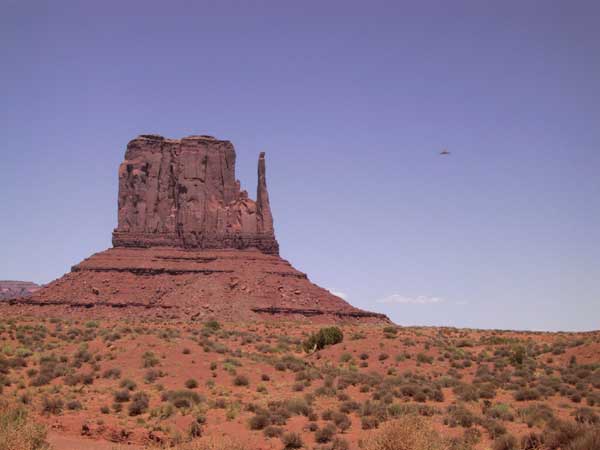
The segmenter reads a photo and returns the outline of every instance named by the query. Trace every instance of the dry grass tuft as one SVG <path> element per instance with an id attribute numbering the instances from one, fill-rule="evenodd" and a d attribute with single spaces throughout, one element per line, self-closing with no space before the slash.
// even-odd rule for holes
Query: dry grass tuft
<path id="1" fill-rule="evenodd" d="M 406 416 L 399 419 L 388 422 L 384 424 L 377 430 L 371 433 L 364 441 L 362 447 L 365 450 L 448 450 L 450 446 L 431 426 L 426 420 L 418 416 Z"/>
<path id="2" fill-rule="evenodd" d="M 45 450 L 50 448 L 46 440 L 46 431 L 43 426 L 28 419 L 26 411 L 21 407 L 11 404 L 4 400 L 0 400 L 0 450 Z"/>

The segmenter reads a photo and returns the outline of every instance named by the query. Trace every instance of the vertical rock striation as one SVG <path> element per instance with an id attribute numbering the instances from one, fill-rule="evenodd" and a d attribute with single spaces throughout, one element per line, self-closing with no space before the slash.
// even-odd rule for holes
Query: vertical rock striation
<path id="1" fill-rule="evenodd" d="M 279 248 L 275 238 L 266 182 L 264 152 L 259 155 L 257 201 L 250 200 L 246 191 L 242 191 L 235 175 L 236 154 L 232 142 L 219 140 L 209 136 L 192 136 L 176 140 L 154 135 L 141 135 L 128 144 L 124 160 L 119 169 L 118 227 L 113 231 L 113 246 L 118 247 L 145 247 L 162 246 L 203 249 L 242 249 L 254 247 L 265 253 L 278 254 Z"/>
<path id="2" fill-rule="evenodd" d="M 212 317 L 240 321 L 287 317 L 319 322 L 362 321 L 384 323 L 389 321 L 384 315 L 360 310 L 310 281 L 306 275 L 281 258 L 275 237 L 266 179 L 265 154 L 261 153 L 258 160 L 258 179 L 256 201 L 250 199 L 235 177 L 236 152 L 230 142 L 207 136 L 192 136 L 176 140 L 154 135 L 142 135 L 128 143 L 124 161 L 119 169 L 118 226 L 113 232 L 113 248 L 95 254 L 72 267 L 71 272 L 43 287 L 27 298 L 11 299 L 0 305 L 0 315 L 14 307 L 19 313 L 97 316 L 183 318 L 200 321 Z"/>

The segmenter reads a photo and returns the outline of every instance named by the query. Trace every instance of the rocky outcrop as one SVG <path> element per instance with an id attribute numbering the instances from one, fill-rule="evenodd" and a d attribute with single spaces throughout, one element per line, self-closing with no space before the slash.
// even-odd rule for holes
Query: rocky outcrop
<path id="1" fill-rule="evenodd" d="M 104 316 L 116 315 L 145 316 L 166 315 L 174 317 L 202 320 L 212 317 L 241 321 L 286 317 L 301 319 L 326 321 L 355 320 L 385 320 L 385 316 L 359 310 L 328 291 L 310 282 L 305 273 L 298 271 L 287 261 L 276 255 L 266 254 L 257 250 L 196 250 L 166 247 L 134 248 L 112 248 L 95 254 L 73 267 L 70 273 L 57 280 L 28 299 L 16 302 L 27 306 L 45 305 L 46 309 L 59 308 L 60 313 L 84 311 Z"/>
<path id="2" fill-rule="evenodd" d="M 4 308 L 17 307 L 20 313 L 99 316 L 143 316 L 199 320 L 211 318 L 240 321 L 286 318 L 324 322 L 361 321 L 388 322 L 387 316 L 356 309 L 342 299 L 309 281 L 308 277 L 279 256 L 266 182 L 265 154 L 261 152 L 258 162 L 258 180 L 256 201 L 251 200 L 235 178 L 235 152 L 231 143 L 206 136 L 193 136 L 177 140 L 145 134 L 131 141 L 119 170 L 118 226 L 113 233 L 113 248 L 93 255 L 73 267 L 70 272 L 27 298 L 14 299 Z"/>
<path id="3" fill-rule="evenodd" d="M 275 238 L 266 181 L 265 155 L 259 154 L 257 200 L 251 200 L 246 191 L 242 191 L 235 175 L 236 154 L 232 143 L 207 136 L 192 136 L 181 139 L 169 139 L 154 135 L 142 135 L 128 143 L 124 161 L 119 169 L 118 225 L 113 234 L 113 246 L 118 247 L 144 247 L 163 246 L 204 249 L 235 249 L 256 248 L 265 253 L 278 254 L 279 248 Z"/>
<path id="4" fill-rule="evenodd" d="M 0 280 L 0 300 L 5 299 L 17 298 L 22 297 L 28 297 L 34 292 L 40 289 L 40 286 L 32 282 L 22 281 L 12 281 Z"/>

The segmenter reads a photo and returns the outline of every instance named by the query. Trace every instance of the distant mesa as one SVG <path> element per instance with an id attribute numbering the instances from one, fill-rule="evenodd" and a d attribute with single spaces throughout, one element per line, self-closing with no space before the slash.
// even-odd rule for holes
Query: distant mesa
<path id="1" fill-rule="evenodd" d="M 175 139 L 150 134 L 136 137 L 127 146 L 124 160 L 119 168 L 118 223 L 113 233 L 113 248 L 93 255 L 73 267 L 71 272 L 35 292 L 28 298 L 13 299 L 9 302 L 22 311 L 48 314 L 127 315 L 200 319 L 217 318 L 228 320 L 258 320 L 286 317 L 325 322 L 342 320 L 388 322 L 386 315 L 360 310 L 308 280 L 307 276 L 279 257 L 279 245 L 275 237 L 274 224 L 267 187 L 265 153 L 259 154 L 256 200 L 250 199 L 235 176 L 236 153 L 231 142 L 204 135 Z"/>
<path id="2" fill-rule="evenodd" d="M 0 280 L 0 300 L 15 298 L 20 298 L 29 296 L 34 292 L 40 289 L 40 286 L 35 283 L 26 281 L 16 281 Z"/>

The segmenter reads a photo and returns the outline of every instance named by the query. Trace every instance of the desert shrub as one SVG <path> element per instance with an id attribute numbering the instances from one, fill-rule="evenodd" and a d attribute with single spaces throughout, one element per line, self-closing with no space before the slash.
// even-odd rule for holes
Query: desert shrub
<path id="1" fill-rule="evenodd" d="M 349 413 L 353 411 L 356 411 L 360 409 L 360 406 L 358 402 L 350 400 L 349 400 L 342 402 L 339 408 L 340 412 L 345 413 Z"/>
<path id="2" fill-rule="evenodd" d="M 147 411 L 149 404 L 149 398 L 147 394 L 141 391 L 134 394 L 128 408 L 128 412 L 130 416 L 136 416 L 144 413 Z"/>
<path id="3" fill-rule="evenodd" d="M 120 403 L 128 402 L 130 399 L 130 391 L 126 389 L 121 390 L 117 391 L 114 394 L 114 398 L 115 402 Z"/>
<path id="4" fill-rule="evenodd" d="M 448 414 L 447 424 L 451 427 L 460 426 L 465 428 L 469 428 L 475 423 L 477 418 L 472 412 L 462 405 L 458 404 L 459 405 L 450 405 L 448 408 Z"/>
<path id="5" fill-rule="evenodd" d="M 170 417 L 175 413 L 175 409 L 171 403 L 167 403 L 154 408 L 150 412 L 150 418 L 158 418 L 162 420 L 168 419 Z"/>
<path id="6" fill-rule="evenodd" d="M 174 391 L 167 391 L 162 393 L 161 397 L 162 401 L 167 401 L 173 404 L 176 408 L 181 409 L 187 409 L 204 401 L 204 399 L 201 395 L 194 391 L 188 390 L 176 390 Z"/>
<path id="7" fill-rule="evenodd" d="M 43 414 L 52 414 L 57 415 L 61 413 L 64 407 L 64 403 L 62 399 L 58 397 L 52 397 L 44 396 L 42 399 L 41 408 Z"/>
<path id="8" fill-rule="evenodd" d="M 68 410 L 78 410 L 82 409 L 82 407 L 81 403 L 77 400 L 72 400 L 66 403 L 68 404 L 66 405 Z"/>
<path id="9" fill-rule="evenodd" d="M 506 427 L 501 423 L 496 420 L 491 419 L 487 419 L 482 421 L 481 425 L 485 428 L 489 435 L 490 439 L 495 439 L 507 433 Z"/>
<path id="10" fill-rule="evenodd" d="M 211 321 L 207 321 L 204 326 L 206 330 L 213 332 L 215 332 L 222 328 L 219 322 L 215 320 L 209 320 Z"/>
<path id="11" fill-rule="evenodd" d="M 475 401 L 479 400 L 479 394 L 478 390 L 475 386 L 467 384 L 459 384 L 453 388 L 454 393 L 456 394 L 459 399 L 466 402 Z"/>
<path id="12" fill-rule="evenodd" d="M 196 421 L 193 421 L 190 425 L 188 430 L 188 434 L 192 439 L 197 438 L 202 436 L 202 425 Z"/>
<path id="13" fill-rule="evenodd" d="M 600 423 L 600 418 L 593 409 L 586 407 L 582 407 L 575 410 L 572 414 L 577 422 L 579 423 L 593 425 Z"/>
<path id="14" fill-rule="evenodd" d="M 425 419 L 415 416 L 406 416 L 383 424 L 379 430 L 373 432 L 364 440 L 363 449 L 366 450 L 444 450 L 448 448 L 445 442 Z"/>
<path id="15" fill-rule="evenodd" d="M 492 447 L 493 450 L 519 450 L 519 447 L 517 443 L 517 439 L 513 436 L 509 434 L 504 434 L 494 441 Z"/>
<path id="16" fill-rule="evenodd" d="M 304 351 L 308 353 L 325 348 L 326 346 L 338 344 L 343 341 L 343 332 L 337 327 L 329 327 L 325 328 L 321 328 L 317 333 L 314 333 L 307 339 L 302 344 Z"/>
<path id="17" fill-rule="evenodd" d="M 293 432 L 288 432 L 283 434 L 281 438 L 285 450 L 292 449 L 297 449 L 302 448 L 303 444 L 300 434 Z"/>
<path id="18" fill-rule="evenodd" d="M 338 429 L 343 432 L 344 431 L 351 427 L 351 421 L 348 415 L 345 414 L 340 412 L 337 412 L 333 414 L 333 421 Z"/>
<path id="19" fill-rule="evenodd" d="M 497 403 L 486 410 L 485 413 L 487 416 L 492 418 L 507 421 L 514 421 L 514 416 L 511 411 L 509 405 L 501 403 Z"/>
<path id="20" fill-rule="evenodd" d="M 582 430 L 581 434 L 571 441 L 566 450 L 595 450 L 600 449 L 600 430 L 598 427 Z"/>
<path id="21" fill-rule="evenodd" d="M 298 415 L 309 416 L 312 411 L 311 406 L 305 398 L 297 397 L 288 399 L 281 404 L 289 414 L 294 415 Z M 270 408 L 274 406 L 277 407 L 278 403 L 276 402 L 271 402 L 269 405 Z"/>
<path id="22" fill-rule="evenodd" d="M 104 371 L 102 376 L 103 378 L 112 379 L 119 379 L 121 376 L 121 369 L 117 368 L 112 368 Z"/>
<path id="23" fill-rule="evenodd" d="M 321 443 L 325 443 L 330 442 L 333 438 L 336 432 L 335 426 L 331 424 L 327 424 L 326 426 L 322 428 L 317 430 L 315 434 L 315 438 L 316 442 Z"/>
<path id="24" fill-rule="evenodd" d="M 270 425 L 270 419 L 267 413 L 260 413 L 253 416 L 249 419 L 249 428 L 252 430 L 262 430 L 266 428 L 266 427 Z"/>
<path id="25" fill-rule="evenodd" d="M 263 431 L 263 434 L 267 437 L 271 438 L 276 437 L 280 437 L 283 433 L 283 429 L 280 427 L 269 425 L 269 426 L 265 427 Z"/>
<path id="26" fill-rule="evenodd" d="M 133 380 L 129 379 L 125 379 L 120 383 L 120 387 L 128 390 L 131 391 L 135 390 L 137 386 L 135 382 Z"/>
<path id="27" fill-rule="evenodd" d="M 336 438 L 335 437 L 328 448 L 327 446 L 328 449 L 333 450 L 350 450 L 350 444 L 344 439 L 337 437 Z"/>
<path id="28" fill-rule="evenodd" d="M 350 362 L 352 359 L 352 354 L 347 352 L 344 352 L 340 357 L 340 362 L 345 363 Z"/>
<path id="29" fill-rule="evenodd" d="M 145 368 L 149 368 L 154 367 L 159 364 L 159 360 L 153 352 L 147 351 L 142 355 L 142 359 L 143 367 Z"/>
<path id="30" fill-rule="evenodd" d="M 531 433 L 526 435 L 521 438 L 520 449 L 523 450 L 541 450 L 543 447 L 544 440 L 543 436 L 539 435 L 535 433 Z"/>
<path id="31" fill-rule="evenodd" d="M 541 424 L 545 422 L 548 422 L 554 419 L 554 415 L 552 409 L 545 404 L 541 403 L 536 403 L 520 409 L 517 412 L 520 419 L 524 422 L 530 427 Z"/>
<path id="32" fill-rule="evenodd" d="M 538 390 L 534 388 L 521 388 L 514 392 L 514 396 L 515 400 L 520 401 L 524 401 L 537 400 L 540 398 L 540 394 Z"/>
<path id="33" fill-rule="evenodd" d="M 481 441 L 482 435 L 482 433 L 476 428 L 468 428 L 464 430 L 463 438 L 463 442 L 468 446 L 471 446 L 477 444 Z"/>
<path id="34" fill-rule="evenodd" d="M 431 356 L 429 356 L 423 353 L 418 353 L 417 356 L 417 362 L 424 364 L 432 364 L 433 362 L 433 357 Z"/>
<path id="35" fill-rule="evenodd" d="M 0 450 L 47 450 L 49 446 L 46 441 L 46 430 L 42 425 L 35 423 L 29 419 L 26 410 L 22 407 L 13 405 L 0 398 Z"/>
<path id="36" fill-rule="evenodd" d="M 185 387 L 189 389 L 194 389 L 198 387 L 198 383 L 197 380 L 193 379 L 187 379 L 185 383 Z"/>
<path id="37" fill-rule="evenodd" d="M 368 430 L 376 428 L 379 426 L 379 421 L 377 417 L 371 416 L 365 416 L 361 418 L 361 428 L 364 430 Z"/>
<path id="38" fill-rule="evenodd" d="M 247 376 L 243 375 L 238 375 L 234 378 L 233 382 L 235 386 L 248 386 L 249 384 L 249 380 Z"/>

